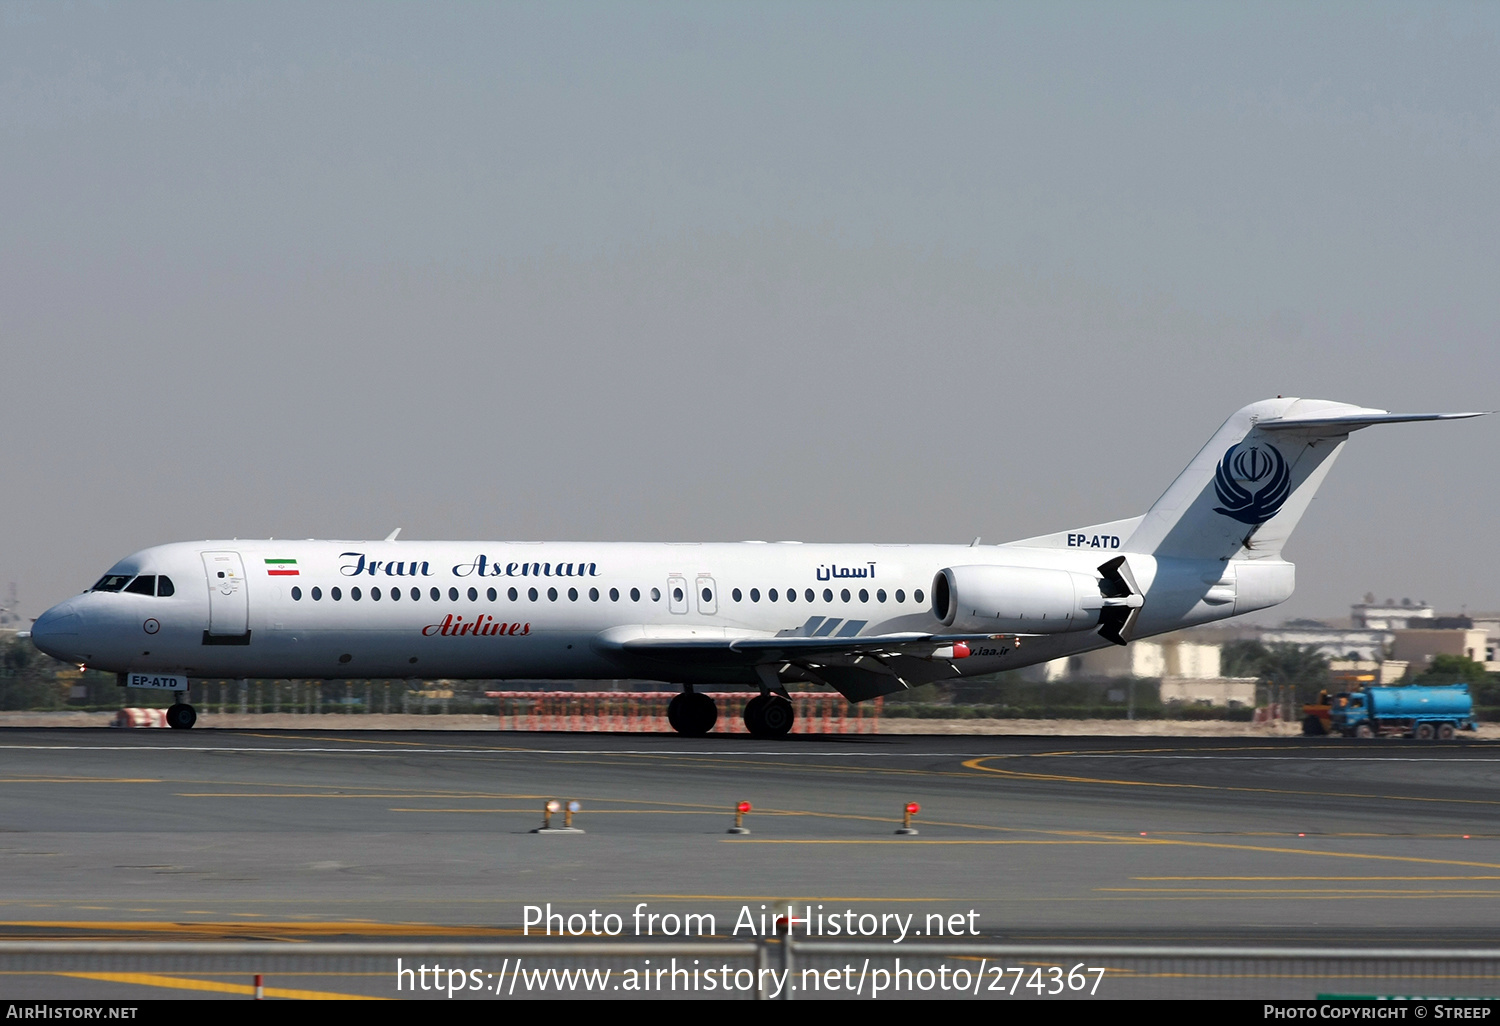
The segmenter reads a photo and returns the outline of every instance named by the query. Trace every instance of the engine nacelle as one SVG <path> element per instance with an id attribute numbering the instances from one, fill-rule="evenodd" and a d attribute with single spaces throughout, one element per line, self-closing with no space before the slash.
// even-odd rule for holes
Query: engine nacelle
<path id="1" fill-rule="evenodd" d="M 1092 629 L 1100 624 L 1100 612 L 1106 604 L 1098 578 L 1065 570 L 1007 566 L 977 565 L 945 568 L 935 576 L 932 587 L 933 613 L 944 625 L 960 631 L 992 633 L 1051 634 Z"/>

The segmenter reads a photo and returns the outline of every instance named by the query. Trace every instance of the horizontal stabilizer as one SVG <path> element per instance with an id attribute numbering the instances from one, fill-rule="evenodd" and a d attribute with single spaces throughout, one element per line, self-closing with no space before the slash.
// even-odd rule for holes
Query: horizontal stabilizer
<path id="1" fill-rule="evenodd" d="M 1373 425 L 1428 421 L 1465 419 L 1486 415 L 1485 412 L 1435 413 L 1417 414 L 1393 414 L 1386 411 L 1373 409 L 1358 409 L 1331 415 L 1319 415 L 1315 413 L 1300 414 L 1259 420 L 1257 425 L 1261 430 L 1274 431 L 1309 429 L 1341 428 L 1350 431 Z"/>

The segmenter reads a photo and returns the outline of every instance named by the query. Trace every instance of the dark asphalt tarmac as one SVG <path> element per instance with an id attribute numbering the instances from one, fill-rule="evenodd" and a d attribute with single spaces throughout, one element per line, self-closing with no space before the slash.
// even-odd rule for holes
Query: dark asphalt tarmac
<path id="1" fill-rule="evenodd" d="M 0 933 L 8 937 L 399 939 L 491 939 L 519 935 L 528 904 L 568 913 L 712 913 L 723 936 L 743 911 L 789 902 L 825 913 L 911 913 L 914 933 L 935 914 L 995 939 L 1324 944 L 1490 943 L 1500 902 L 1500 746 L 1475 742 L 907 736 L 794 737 L 778 742 L 651 735 L 234 731 L 0 730 Z M 581 801 L 580 835 L 532 835 L 547 798 Z M 895 836 L 904 802 L 920 802 L 917 837 Z M 737 800 L 751 801 L 750 836 L 727 835 Z"/>

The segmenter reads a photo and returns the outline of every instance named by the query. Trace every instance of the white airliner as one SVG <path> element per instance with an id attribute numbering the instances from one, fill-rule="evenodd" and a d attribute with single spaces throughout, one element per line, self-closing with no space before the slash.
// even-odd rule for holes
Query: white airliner
<path id="1" fill-rule="evenodd" d="M 191 678 L 652 679 L 684 686 L 669 708 L 670 723 L 682 734 L 706 734 L 717 720 L 716 706 L 695 685 L 759 687 L 743 714 L 752 734 L 785 735 L 794 719 L 785 688 L 796 681 L 828 684 L 854 702 L 940 680 L 994 673 L 1273 606 L 1294 592 L 1294 566 L 1282 558 L 1282 549 L 1351 431 L 1375 424 L 1471 417 L 1474 413 L 1400 415 L 1328 401 L 1279 398 L 1251 404 L 1232 415 L 1145 515 L 998 545 L 734 543 L 673 544 L 489 542 L 222 541 L 151 547 L 120 561 L 88 591 L 48 610 L 32 626 L 33 643 L 58 658 L 119 674 L 121 685 L 168 688 L 178 697 L 167 718 L 173 727 L 190 728 L 197 717 L 185 700 Z"/>

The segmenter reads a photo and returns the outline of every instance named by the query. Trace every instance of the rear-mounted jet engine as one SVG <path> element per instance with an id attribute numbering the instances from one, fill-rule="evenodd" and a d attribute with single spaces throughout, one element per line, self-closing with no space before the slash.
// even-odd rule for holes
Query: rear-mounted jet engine
<path id="1" fill-rule="evenodd" d="M 1099 629 L 1101 636 L 1120 645 L 1128 642 L 1142 599 L 1123 557 L 1117 557 L 1099 567 L 1100 577 L 1063 570 L 1031 567 L 979 565 L 944 568 L 934 577 L 932 591 L 934 615 L 947 627 L 959 632 L 1038 635 Z"/>

